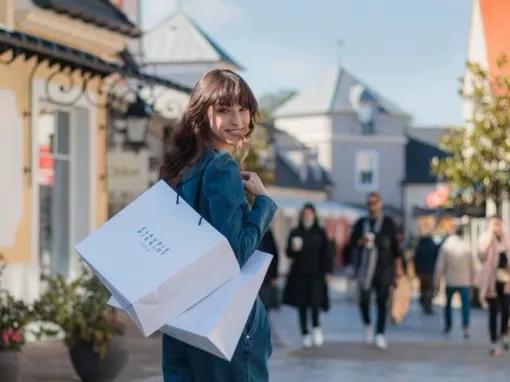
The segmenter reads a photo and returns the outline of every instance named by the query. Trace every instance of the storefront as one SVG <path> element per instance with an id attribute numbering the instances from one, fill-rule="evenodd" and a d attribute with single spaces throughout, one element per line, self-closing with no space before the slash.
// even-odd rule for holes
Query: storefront
<path id="1" fill-rule="evenodd" d="M 8 263 L 4 283 L 15 295 L 29 301 L 38 296 L 41 276 L 59 273 L 71 277 L 81 270 L 78 258 L 72 249 L 74 244 L 107 219 L 107 129 L 111 107 L 118 98 L 128 97 L 120 102 L 129 102 L 131 93 L 154 86 L 171 88 L 183 91 L 188 90 L 172 82 L 144 74 L 117 54 L 124 49 L 136 29 L 133 25 L 130 31 L 115 31 L 106 26 L 100 27 L 67 16 L 35 8 L 19 10 L 12 4 L 11 27 L 0 27 L 0 160 L 0 251 Z M 63 25 L 72 28 L 72 24 L 83 32 L 83 40 L 75 32 L 59 38 L 57 29 Z M 95 39 L 98 53 L 88 42 Z M 38 25 L 43 27 L 40 33 L 35 34 Z M 64 37 L 68 43 L 61 43 Z"/>

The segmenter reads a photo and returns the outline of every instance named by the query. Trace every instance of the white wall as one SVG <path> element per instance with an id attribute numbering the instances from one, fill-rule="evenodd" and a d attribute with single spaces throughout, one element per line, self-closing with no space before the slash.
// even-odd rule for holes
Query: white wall
<path id="1" fill-rule="evenodd" d="M 479 0 L 474 0 L 473 3 L 470 28 L 469 41 L 467 55 L 467 60 L 471 62 L 477 62 L 483 69 L 488 69 L 488 59 L 486 45 L 486 41 L 480 4 Z M 472 103 L 468 100 L 463 100 L 463 115 L 465 121 L 471 118 L 473 110 Z M 471 83 L 472 79 L 472 75 L 467 71 L 465 71 L 464 76 L 465 76 L 464 83 L 464 91 L 469 94 L 472 89 Z"/>
<path id="2" fill-rule="evenodd" d="M 405 233 L 406 237 L 411 234 L 416 236 L 417 230 L 416 221 L 413 216 L 413 211 L 414 207 L 418 206 L 422 207 L 426 206 L 426 199 L 427 195 L 435 189 L 435 184 L 411 184 L 404 187 L 404 205 L 405 217 L 404 215 Z"/>
<path id="3" fill-rule="evenodd" d="M 212 62 L 210 63 L 196 63 L 174 64 L 148 64 L 146 67 L 147 72 L 176 82 L 189 87 L 193 87 L 203 74 L 212 69 L 219 66 Z"/>
<path id="4" fill-rule="evenodd" d="M 317 149 L 319 162 L 323 167 L 329 171 L 332 167 L 332 163 L 331 140 L 332 136 L 331 117 L 323 115 L 319 115 L 317 116 L 309 116 L 281 118 L 275 120 L 275 126 L 293 136 L 309 147 Z"/>
<path id="5" fill-rule="evenodd" d="M 21 221 L 23 213 L 23 183 L 24 179 L 23 166 L 23 121 L 16 105 L 16 96 L 13 91 L 5 89 L 0 89 L 0 114 L 2 117 L 2 124 L 0 128 L 0 140 L 1 144 L 0 157 L 0 209 L 1 213 L 0 224 L 0 246 L 10 247 L 14 244 L 17 227 Z"/>

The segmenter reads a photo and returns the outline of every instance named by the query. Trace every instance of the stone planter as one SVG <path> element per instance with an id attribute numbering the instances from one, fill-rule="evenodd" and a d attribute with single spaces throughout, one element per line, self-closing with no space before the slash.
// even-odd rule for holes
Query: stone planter
<path id="1" fill-rule="evenodd" d="M 0 381 L 19 382 L 21 381 L 20 376 L 21 370 L 21 366 L 22 354 L 20 351 L 8 350 L 0 350 Z"/>
<path id="2" fill-rule="evenodd" d="M 91 344 L 84 341 L 80 341 L 70 348 L 69 352 L 72 363 L 75 370 L 83 382 L 104 382 L 113 381 L 118 375 L 126 364 L 128 357 L 128 352 L 125 344 L 125 340 L 123 336 L 114 336 L 108 347 L 106 356 L 102 359 L 94 352 Z"/>

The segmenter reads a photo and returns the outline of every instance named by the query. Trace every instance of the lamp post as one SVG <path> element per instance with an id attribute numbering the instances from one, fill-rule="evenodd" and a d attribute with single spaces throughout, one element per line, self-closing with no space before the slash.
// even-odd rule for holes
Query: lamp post
<path id="1" fill-rule="evenodd" d="M 124 115 L 124 118 L 126 123 L 125 128 L 126 140 L 126 144 L 136 147 L 142 147 L 145 143 L 146 138 L 151 118 L 151 107 L 137 94 L 134 102 L 129 105 Z"/>

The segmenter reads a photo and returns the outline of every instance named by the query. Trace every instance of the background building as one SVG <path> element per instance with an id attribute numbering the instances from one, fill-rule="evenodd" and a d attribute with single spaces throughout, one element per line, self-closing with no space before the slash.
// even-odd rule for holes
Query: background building
<path id="1" fill-rule="evenodd" d="M 366 193 L 372 191 L 380 192 L 387 207 L 395 215 L 399 215 L 402 208 L 402 194 L 401 185 L 405 173 L 404 158 L 406 140 L 406 131 L 411 119 L 409 115 L 370 88 L 341 66 L 308 88 L 298 93 L 276 111 L 274 115 L 276 127 L 294 136 L 316 151 L 319 163 L 330 172 L 333 183 L 332 200 L 359 206 L 364 204 Z"/>

